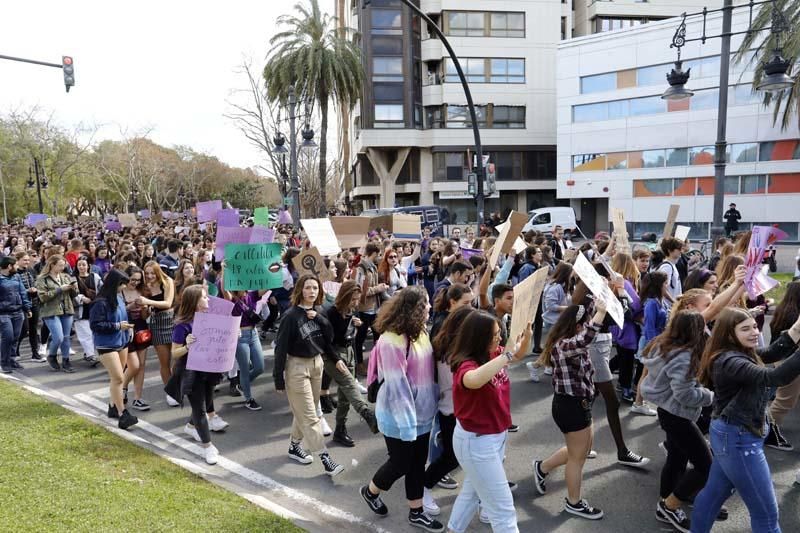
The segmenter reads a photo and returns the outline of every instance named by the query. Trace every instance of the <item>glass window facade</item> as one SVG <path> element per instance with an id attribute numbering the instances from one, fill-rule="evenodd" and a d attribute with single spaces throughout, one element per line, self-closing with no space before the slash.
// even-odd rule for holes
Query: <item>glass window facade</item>
<path id="1" fill-rule="evenodd" d="M 489 35 L 492 37 L 502 37 L 521 38 L 525 37 L 525 13 L 491 13 L 490 18 L 490 28 Z"/>
<path id="2" fill-rule="evenodd" d="M 526 108 L 523 106 L 500 106 L 494 105 L 493 110 L 492 123 L 491 127 L 496 129 L 500 128 L 515 129 L 524 129 L 526 122 Z"/>
<path id="3" fill-rule="evenodd" d="M 617 90 L 617 78 L 616 73 L 612 72 L 613 73 L 608 73 L 581 77 L 580 82 L 581 93 L 584 94 L 602 92 Z"/>
<path id="4" fill-rule="evenodd" d="M 467 11 L 449 11 L 444 13 L 446 18 L 445 33 L 452 36 L 476 37 L 525 38 L 525 13 L 519 12 L 489 12 Z"/>
<path id="5" fill-rule="evenodd" d="M 403 82 L 403 74 L 402 57 L 373 57 L 373 73 L 372 80 L 375 82 Z"/>
<path id="6" fill-rule="evenodd" d="M 402 15 L 400 9 L 379 9 L 373 8 L 371 11 L 371 35 L 402 35 Z"/>
<path id="7" fill-rule="evenodd" d="M 758 147 L 758 143 L 742 143 L 740 144 L 735 144 L 729 145 L 729 163 L 745 163 L 757 161 Z"/>
<path id="8" fill-rule="evenodd" d="M 485 32 L 485 14 L 482 12 L 447 12 L 446 14 L 448 21 L 448 34 L 454 36 L 484 36 Z"/>
<path id="9" fill-rule="evenodd" d="M 516 59 L 492 58 L 490 61 L 490 74 L 489 83 L 525 83 L 525 59 Z"/>
<path id="10" fill-rule="evenodd" d="M 404 128 L 404 108 L 403 104 L 376 104 L 374 107 L 374 128 Z"/>
<path id="11" fill-rule="evenodd" d="M 468 107 L 469 106 L 461 106 L 447 105 L 447 128 L 472 128 L 472 123 Z M 480 128 L 485 128 L 487 124 L 486 120 L 487 112 L 486 106 L 479 106 L 475 106 L 476 117 Z"/>

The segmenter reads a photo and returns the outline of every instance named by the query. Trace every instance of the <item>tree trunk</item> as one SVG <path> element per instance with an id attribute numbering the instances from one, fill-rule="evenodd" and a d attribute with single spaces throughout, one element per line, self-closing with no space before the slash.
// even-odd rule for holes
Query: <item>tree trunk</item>
<path id="1" fill-rule="evenodd" d="M 319 216 L 324 218 L 327 214 L 326 188 L 327 160 L 326 162 L 327 150 L 328 109 L 328 95 L 324 93 L 320 95 L 320 107 L 321 121 L 319 151 L 319 171 L 320 193 L 320 211 Z"/>

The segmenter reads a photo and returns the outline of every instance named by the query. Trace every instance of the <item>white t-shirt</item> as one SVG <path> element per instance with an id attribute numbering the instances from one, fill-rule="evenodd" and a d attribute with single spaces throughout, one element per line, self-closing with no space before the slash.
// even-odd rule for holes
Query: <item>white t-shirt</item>
<path id="1" fill-rule="evenodd" d="M 668 280 L 667 288 L 669 293 L 675 301 L 682 293 L 682 286 L 679 274 L 674 264 L 668 260 L 666 260 L 659 265 L 658 270 L 667 274 Z"/>

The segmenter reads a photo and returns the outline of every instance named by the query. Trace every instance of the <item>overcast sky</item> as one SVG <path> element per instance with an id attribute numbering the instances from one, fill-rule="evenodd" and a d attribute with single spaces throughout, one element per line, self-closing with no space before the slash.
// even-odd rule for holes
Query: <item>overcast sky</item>
<path id="1" fill-rule="evenodd" d="M 228 109 L 226 101 L 233 89 L 246 87 L 246 82 L 235 70 L 245 56 L 250 56 L 261 69 L 269 48 L 268 40 L 276 31 L 275 19 L 281 14 L 290 12 L 295 1 L 263 0 L 259 1 L 229 0 L 225 2 L 202 0 L 142 0 L 124 3 L 93 0 L 66 2 L 62 0 L 3 1 L 0 25 L 0 54 L 60 63 L 62 54 L 74 57 L 76 84 L 67 95 L 65 91 L 62 72 L 58 69 L 0 60 L 0 112 L 5 113 L 14 107 L 36 105 L 54 113 L 58 122 L 65 126 L 81 122 L 104 125 L 97 138 L 118 138 L 120 126 L 133 132 L 152 125 L 151 139 L 166 146 L 181 144 L 209 153 L 234 166 L 253 166 L 261 161 L 259 154 L 223 115 Z M 321 7 L 329 12 L 334 10 L 334 0 L 320 0 Z"/>

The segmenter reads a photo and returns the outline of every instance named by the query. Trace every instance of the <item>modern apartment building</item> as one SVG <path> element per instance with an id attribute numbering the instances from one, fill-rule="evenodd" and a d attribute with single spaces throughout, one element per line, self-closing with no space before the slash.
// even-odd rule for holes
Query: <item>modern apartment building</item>
<path id="1" fill-rule="evenodd" d="M 636 236 L 649 231 L 661 232 L 670 204 L 679 204 L 678 223 L 692 227 L 690 238 L 707 238 L 712 217 L 714 182 L 714 148 L 719 91 L 720 39 L 687 43 L 683 50 L 684 69 L 691 68 L 691 78 L 687 86 L 696 92 L 689 100 L 667 101 L 660 96 L 668 86 L 664 75 L 672 69 L 676 55 L 670 44 L 678 23 L 676 19 L 645 24 L 631 29 L 576 38 L 559 44 L 557 73 L 558 107 L 558 199 L 569 199 L 586 233 L 609 229 L 609 207 L 623 208 L 631 232 Z M 779 224 L 794 240 L 798 240 L 798 204 L 800 200 L 800 132 L 795 119 L 786 130 L 773 123 L 773 109 L 762 106 L 762 95 L 752 92 L 752 64 L 747 61 L 731 65 L 727 119 L 728 161 L 725 183 L 725 208 L 735 201 L 745 224 Z M 734 32 L 748 29 L 747 9 L 734 14 Z M 708 36 L 721 33 L 721 17 L 717 14 L 708 17 Z M 688 21 L 687 37 L 702 35 L 701 17 Z M 733 50 L 737 50 L 741 36 L 734 37 Z"/>
<path id="2" fill-rule="evenodd" d="M 711 9 L 722 6 L 721 0 L 569 0 L 573 5 L 573 27 L 572 36 L 576 37 L 628 28 L 677 16 L 685 12 L 690 13 L 700 11 L 705 7 Z"/>

